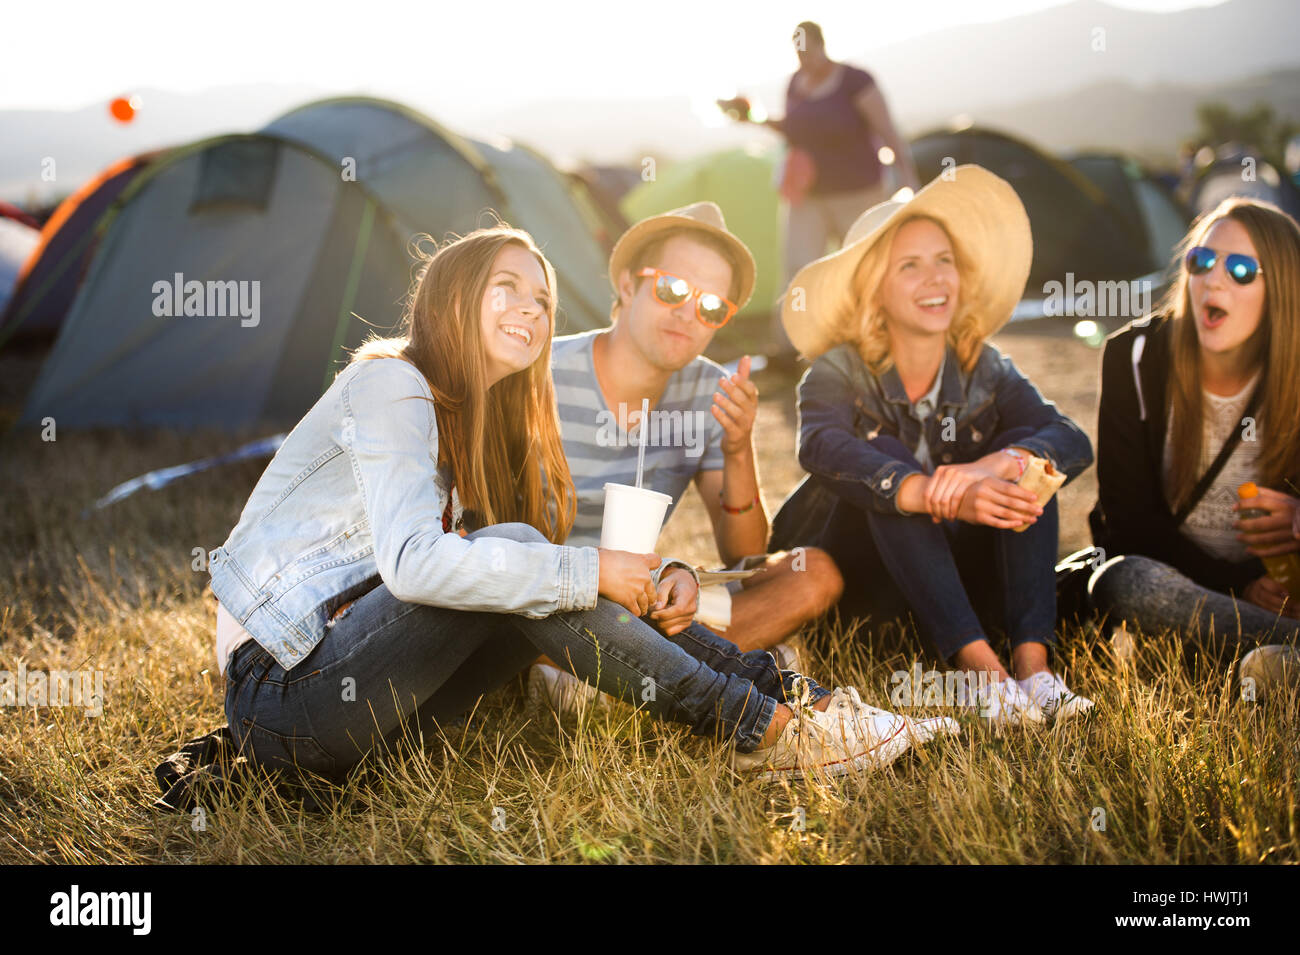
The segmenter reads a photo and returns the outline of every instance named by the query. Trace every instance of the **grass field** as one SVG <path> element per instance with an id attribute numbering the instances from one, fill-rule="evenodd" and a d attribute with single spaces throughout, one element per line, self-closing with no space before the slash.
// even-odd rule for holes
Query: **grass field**
<path id="1" fill-rule="evenodd" d="M 154 766 L 181 742 L 223 724 L 222 684 L 213 655 L 215 603 L 193 556 L 224 541 L 262 468 L 255 462 L 202 474 L 83 517 L 83 510 L 114 484 L 145 471 L 225 450 L 244 437 L 59 434 L 51 443 L 30 431 L 0 438 L 0 669 L 101 669 L 107 690 L 102 716 L 60 707 L 0 708 L 0 862 L 120 863 L 441 862 L 1300 862 L 1296 698 L 1243 702 L 1230 670 L 1197 662 L 1197 647 L 1172 635 L 1139 635 L 1133 658 L 1116 657 L 1102 634 L 1064 634 L 1062 659 L 1072 686 L 1098 702 L 1090 721 L 996 736 L 968 722 L 959 738 L 935 743 L 883 770 L 836 783 L 759 786 L 741 781 L 727 768 L 725 749 L 622 706 L 561 723 L 529 717 L 520 684 L 487 696 L 469 724 L 425 741 L 425 751 L 385 756 L 382 771 L 348 782 L 326 813 L 306 813 L 262 785 L 223 795 L 199 817 L 154 811 Z M 887 707 L 891 672 L 910 668 L 919 651 L 895 626 L 829 624 L 808 635 L 812 675 L 826 684 L 855 684 L 868 702 Z M 1070 338 L 1004 335 L 999 343 L 1061 408 L 1094 434 L 1097 353 Z M 759 379 L 764 397 L 757 437 L 769 514 L 801 476 L 795 459 L 792 381 Z M 661 549 L 711 563 L 717 561 L 701 506 L 693 495 L 672 519 Z M 1088 543 L 1084 516 L 1096 495 L 1091 471 L 1062 491 L 1062 554 Z M 24 370 L 1 366 L 0 399 L 13 397 Z"/>

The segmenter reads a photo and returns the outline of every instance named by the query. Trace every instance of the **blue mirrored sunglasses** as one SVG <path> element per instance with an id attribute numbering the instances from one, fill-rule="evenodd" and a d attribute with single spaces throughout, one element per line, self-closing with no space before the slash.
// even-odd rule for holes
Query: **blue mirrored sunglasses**
<path id="1" fill-rule="evenodd" d="M 1243 254 L 1233 253 L 1225 256 L 1223 260 L 1226 272 L 1239 285 L 1249 285 L 1256 277 L 1264 271 L 1256 259 Z M 1207 273 L 1213 269 L 1219 258 L 1217 251 L 1206 247 L 1197 246 L 1190 249 L 1185 258 L 1186 267 L 1190 273 L 1198 275 Z"/>

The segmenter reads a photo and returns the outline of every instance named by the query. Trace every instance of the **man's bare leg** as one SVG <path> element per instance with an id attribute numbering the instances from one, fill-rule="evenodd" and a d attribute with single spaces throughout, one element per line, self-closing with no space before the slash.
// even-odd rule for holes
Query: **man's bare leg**
<path id="1" fill-rule="evenodd" d="M 802 626 L 824 613 L 838 601 L 843 589 L 843 580 L 832 559 L 825 552 L 815 548 L 797 548 L 791 551 L 769 555 L 764 570 L 743 581 L 744 590 L 732 595 L 731 623 L 723 635 L 744 651 L 770 648 L 797 632 Z"/>

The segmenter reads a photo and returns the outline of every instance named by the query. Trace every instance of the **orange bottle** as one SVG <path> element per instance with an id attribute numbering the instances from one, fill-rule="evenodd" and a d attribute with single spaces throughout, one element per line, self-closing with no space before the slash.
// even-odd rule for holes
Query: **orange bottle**
<path id="1" fill-rule="evenodd" d="M 1266 568 L 1268 575 L 1284 587 L 1291 595 L 1293 599 L 1300 600 L 1300 553 L 1293 552 L 1285 554 L 1260 558 Z M 1258 486 L 1253 482 L 1247 482 L 1240 485 L 1238 489 L 1239 500 L 1244 503 L 1258 497 Z M 1271 512 L 1261 507 L 1244 507 L 1238 512 L 1241 519 L 1246 519 L 1266 516 Z"/>

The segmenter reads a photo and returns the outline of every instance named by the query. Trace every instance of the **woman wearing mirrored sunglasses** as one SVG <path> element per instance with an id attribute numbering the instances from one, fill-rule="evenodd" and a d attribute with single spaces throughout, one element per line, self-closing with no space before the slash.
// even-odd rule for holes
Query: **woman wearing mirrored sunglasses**
<path id="1" fill-rule="evenodd" d="M 1300 226 L 1280 209 L 1261 201 L 1229 198 L 1195 224 L 1179 247 L 1179 276 L 1156 312 L 1110 336 L 1103 355 L 1098 440 L 1099 500 L 1090 517 L 1094 540 L 1110 557 L 1090 582 L 1095 607 L 1148 633 L 1174 627 L 1209 642 L 1212 630 L 1217 651 L 1225 654 L 1269 640 L 1295 643 L 1300 615 L 1296 599 L 1266 573 L 1261 557 L 1300 551 L 1292 526 L 1300 498 L 1300 375 Z M 1247 657 L 1242 675 L 1267 676 L 1259 667 L 1282 662 L 1295 652 L 1273 646 Z M 1250 504 L 1268 515 L 1242 518 L 1237 488 L 1248 481 L 1259 485 L 1259 496 Z"/>

